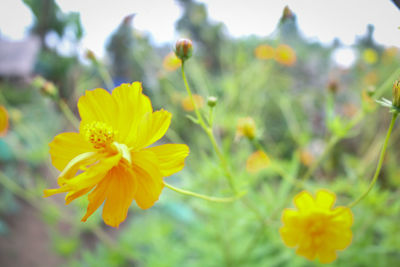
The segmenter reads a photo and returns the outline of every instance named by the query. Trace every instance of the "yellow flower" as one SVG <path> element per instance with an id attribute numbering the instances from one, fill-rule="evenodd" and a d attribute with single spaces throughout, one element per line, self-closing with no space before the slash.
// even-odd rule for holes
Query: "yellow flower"
<path id="1" fill-rule="evenodd" d="M 88 193 L 89 202 L 86 213 L 82 219 L 84 222 L 105 202 L 102 215 L 104 222 L 113 227 L 117 227 L 126 219 L 129 206 L 134 199 L 138 206 L 143 209 L 151 208 L 159 197 L 164 186 L 163 178 L 179 171 L 184 167 L 184 160 L 189 152 L 189 148 L 183 144 L 166 144 L 158 146 L 147 147 L 163 137 L 169 127 L 171 119 L 171 114 L 165 110 L 153 111 L 150 99 L 142 93 L 141 83 L 137 82 L 131 84 L 123 84 L 113 90 L 112 95 L 102 88 L 89 91 L 78 100 L 78 107 L 81 118 L 79 133 L 69 132 L 57 135 L 50 144 L 50 152 L 53 164 L 61 173 L 58 178 L 59 189 L 48 189 L 44 191 L 45 198 L 58 193 L 69 192 L 66 196 L 66 204 L 79 197 Z"/>
<path id="2" fill-rule="evenodd" d="M 270 160 L 266 153 L 261 150 L 259 150 L 250 155 L 246 162 L 246 170 L 251 173 L 256 173 L 268 167 Z"/>
<path id="3" fill-rule="evenodd" d="M 272 47 L 268 45 L 260 45 L 255 48 L 254 53 L 256 57 L 257 58 L 262 60 L 266 60 L 274 58 L 275 54 L 275 49 Z"/>
<path id="4" fill-rule="evenodd" d="M 296 62 L 296 54 L 294 50 L 289 46 L 284 44 L 281 44 L 276 48 L 275 59 L 278 62 L 283 65 L 289 66 L 293 66 Z"/>
<path id="5" fill-rule="evenodd" d="M 295 196 L 294 203 L 297 209 L 284 209 L 282 217 L 283 227 L 280 228 L 280 234 L 283 241 L 288 247 L 296 247 L 296 253 L 310 260 L 319 259 L 321 263 L 329 263 L 333 261 L 337 258 L 336 250 L 343 250 L 349 246 L 352 240 L 352 232 L 350 228 L 353 223 L 353 214 L 349 208 L 341 206 L 333 208 L 336 199 L 336 195 L 326 190 L 318 190 L 315 199 L 309 192 L 304 191 Z"/>
<path id="6" fill-rule="evenodd" d="M 4 136 L 6 135 L 8 131 L 9 121 L 9 116 L 7 111 L 5 107 L 1 105 L 0 106 L 0 136 Z"/>
<path id="7" fill-rule="evenodd" d="M 368 48 L 364 50 L 362 55 L 363 59 L 366 63 L 371 64 L 371 65 L 376 63 L 378 59 L 378 55 L 376 51 L 375 50 L 371 48 Z"/>
<path id="8" fill-rule="evenodd" d="M 244 136 L 250 139 L 252 139 L 255 137 L 256 131 L 256 127 L 254 119 L 250 117 L 245 117 L 243 118 L 239 118 L 237 126 L 237 135 L 240 136 Z"/>
<path id="9" fill-rule="evenodd" d="M 195 110 L 195 108 L 192 101 L 191 100 L 189 96 L 187 96 L 181 100 L 181 104 L 184 110 L 187 111 L 191 111 Z M 202 96 L 195 94 L 192 95 L 194 101 L 196 104 L 197 108 L 201 108 L 204 104 L 204 100 Z"/>
<path id="10" fill-rule="evenodd" d="M 181 60 L 176 56 L 174 52 L 172 52 L 165 56 L 165 57 L 163 61 L 163 66 L 165 70 L 169 71 L 173 71 L 177 69 L 181 66 Z"/>

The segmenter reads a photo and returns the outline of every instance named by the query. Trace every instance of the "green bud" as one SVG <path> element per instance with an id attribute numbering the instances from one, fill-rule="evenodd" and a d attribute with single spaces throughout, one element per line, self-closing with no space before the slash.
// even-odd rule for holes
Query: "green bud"
<path id="1" fill-rule="evenodd" d="M 188 59 L 192 56 L 193 48 L 192 41 L 189 39 L 179 39 L 176 43 L 175 49 L 175 53 L 177 57 L 184 61 Z"/>
<path id="2" fill-rule="evenodd" d="M 207 100 L 207 105 L 212 108 L 216 106 L 218 100 L 217 98 L 213 96 L 209 96 Z"/>
<path id="3" fill-rule="evenodd" d="M 397 79 L 394 83 L 393 88 L 393 102 L 392 100 L 393 106 L 394 106 L 398 108 L 400 108 L 400 81 L 398 80 Z"/>

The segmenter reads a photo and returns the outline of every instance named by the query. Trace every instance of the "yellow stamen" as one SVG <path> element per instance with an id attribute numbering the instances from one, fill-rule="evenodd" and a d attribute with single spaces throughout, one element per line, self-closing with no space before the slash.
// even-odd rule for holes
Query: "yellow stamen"
<path id="1" fill-rule="evenodd" d="M 107 147 L 109 145 L 114 141 L 116 133 L 112 128 L 112 127 L 103 122 L 95 121 L 86 125 L 84 128 L 84 134 L 86 138 L 89 142 L 93 144 L 96 149 L 103 148 Z"/>

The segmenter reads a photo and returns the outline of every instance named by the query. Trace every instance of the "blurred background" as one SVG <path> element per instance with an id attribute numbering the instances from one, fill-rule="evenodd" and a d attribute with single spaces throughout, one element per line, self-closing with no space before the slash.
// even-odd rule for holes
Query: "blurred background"
<path id="1" fill-rule="evenodd" d="M 373 173 L 390 118 L 389 112 L 373 101 L 383 96 L 390 99 L 393 81 L 400 78 L 400 14 L 397 1 L 306 1 L 208 1 L 180 0 L 154 1 L 2 0 L 0 4 L 0 103 L 1 107 L 0 133 L 0 266 L 315 266 L 320 266 L 296 255 L 293 249 L 286 248 L 279 237 L 280 213 L 290 195 L 291 178 L 311 176 L 305 187 L 311 191 L 324 187 L 338 194 L 338 204 L 346 205 L 366 189 Z M 205 133 L 186 116 L 193 115 L 193 107 L 186 96 L 180 70 L 180 62 L 172 53 L 175 41 L 182 37 L 193 39 L 194 53 L 186 65 L 186 71 L 198 105 L 208 115 L 207 98 L 214 95 L 218 100 L 214 114 L 215 134 L 228 159 L 237 184 L 248 192 L 248 196 L 268 220 L 268 227 L 260 228 L 254 215 L 240 202 L 221 204 L 186 197 L 166 189 L 154 207 L 144 211 L 133 204 L 125 222 L 117 230 L 104 226 L 99 210 L 85 223 L 80 222 L 87 204 L 85 197 L 67 206 L 63 204 L 63 196 L 42 199 L 42 189 L 55 186 L 59 172 L 51 165 L 47 144 L 60 132 L 76 131 L 77 100 L 85 91 L 100 87 L 109 90 L 122 83 L 141 81 L 155 109 L 165 108 L 173 114 L 172 124 L 162 142 L 187 143 L 191 151 L 184 170 L 168 179 L 174 185 L 208 195 L 219 196 L 232 195 Z M 332 266 L 396 266 L 400 260 L 400 205 L 399 130 L 395 127 L 378 184 L 363 202 L 354 208 L 353 244 L 341 253 Z M 239 134 L 237 127 L 243 117 L 254 122 L 257 139 L 267 152 L 268 160 L 258 159 L 253 153 L 258 149 Z"/>

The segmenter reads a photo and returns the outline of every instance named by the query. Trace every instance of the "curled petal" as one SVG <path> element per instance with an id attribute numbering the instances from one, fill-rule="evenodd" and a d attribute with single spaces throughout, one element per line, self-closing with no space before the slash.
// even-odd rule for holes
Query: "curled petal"
<path id="1" fill-rule="evenodd" d="M 88 152 L 94 151 L 93 146 L 83 138 L 83 136 L 78 133 L 67 132 L 69 133 L 62 133 L 56 136 L 53 141 L 49 145 L 50 149 L 50 153 L 53 165 L 60 171 L 62 171 L 72 159 L 83 153 Z"/>

